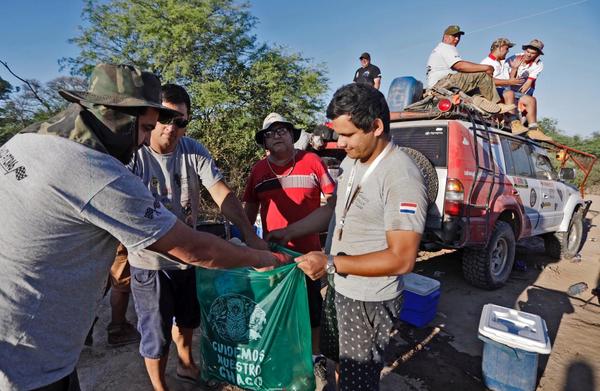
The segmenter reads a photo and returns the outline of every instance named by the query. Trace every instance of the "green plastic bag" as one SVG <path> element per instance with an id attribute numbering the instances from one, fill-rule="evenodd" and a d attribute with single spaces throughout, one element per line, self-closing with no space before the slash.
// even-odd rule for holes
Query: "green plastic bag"
<path id="1" fill-rule="evenodd" d="M 216 379 L 250 390 L 315 390 L 315 384 L 311 352 L 311 333 L 305 277 L 302 271 L 291 263 L 268 272 L 258 272 L 252 269 L 213 270 L 196 268 L 197 292 L 201 310 L 201 349 L 202 359 L 201 372 L 203 380 Z"/>

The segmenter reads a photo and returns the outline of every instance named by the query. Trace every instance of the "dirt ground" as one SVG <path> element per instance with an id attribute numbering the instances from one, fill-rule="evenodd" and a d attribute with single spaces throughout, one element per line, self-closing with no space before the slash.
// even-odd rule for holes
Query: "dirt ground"
<path id="1" fill-rule="evenodd" d="M 482 379 L 481 360 L 483 343 L 477 338 L 478 324 L 483 304 L 492 303 L 540 315 L 546 322 L 552 344 L 551 355 L 541 355 L 538 368 L 538 391 L 591 391 L 600 389 L 600 304 L 597 297 L 584 307 L 584 302 L 591 297 L 590 290 L 600 282 L 600 196 L 588 196 L 593 202 L 586 221 L 589 231 L 578 261 L 553 260 L 545 256 L 542 240 L 532 239 L 518 244 L 516 259 L 526 266 L 514 271 L 506 286 L 496 291 L 484 291 L 468 285 L 463 279 L 461 273 L 460 254 L 456 252 L 422 253 L 414 271 L 441 281 L 441 295 L 436 318 L 429 326 L 419 329 L 403 324 L 398 324 L 392 347 L 388 353 L 388 361 L 392 362 L 412 349 L 438 326 L 441 330 L 424 348 L 403 364 L 394 369 L 387 367 L 382 374 L 381 391 L 486 390 Z M 113 348 L 107 347 L 105 327 L 109 320 L 109 305 L 106 299 L 99 309 L 100 319 L 95 329 L 93 347 L 83 349 L 78 367 L 82 390 L 150 390 L 151 386 L 136 346 Z M 167 372 L 167 380 L 173 390 L 201 390 L 196 386 L 180 383 L 174 377 L 176 359 L 172 350 Z M 588 290 L 576 296 L 570 296 L 566 293 L 569 286 L 578 282 L 585 282 L 589 286 Z M 130 304 L 128 317 L 135 320 L 135 314 Z M 232 390 L 230 386 L 223 386 L 222 390 Z"/>

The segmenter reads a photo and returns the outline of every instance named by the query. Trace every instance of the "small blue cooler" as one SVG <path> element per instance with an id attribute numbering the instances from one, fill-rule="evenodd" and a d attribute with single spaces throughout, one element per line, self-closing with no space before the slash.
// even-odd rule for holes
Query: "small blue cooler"
<path id="1" fill-rule="evenodd" d="M 534 391 L 536 386 L 538 362 L 538 354 L 550 354 L 551 348 L 545 321 L 537 315 L 511 309 L 492 304 L 486 304 L 483 308 L 480 320 L 478 337 L 484 342 L 482 362 L 482 370 L 485 383 L 488 388 L 495 391 Z"/>
<path id="2" fill-rule="evenodd" d="M 437 306 L 440 295 L 440 281 L 414 273 L 410 273 L 403 276 L 404 284 L 404 289 L 403 294 L 404 300 L 400 315 L 401 320 L 417 327 L 421 327 L 427 325 L 435 316 L 437 312 Z"/>

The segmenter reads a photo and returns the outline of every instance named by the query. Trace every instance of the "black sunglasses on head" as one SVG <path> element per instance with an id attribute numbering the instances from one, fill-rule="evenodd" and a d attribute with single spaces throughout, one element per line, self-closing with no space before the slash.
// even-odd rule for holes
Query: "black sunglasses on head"
<path id="1" fill-rule="evenodd" d="M 190 120 L 185 119 L 178 117 L 177 118 L 173 118 L 169 120 L 164 123 L 166 125 L 174 125 L 178 127 L 178 128 L 182 128 L 182 129 L 187 127 L 190 121 Z"/>

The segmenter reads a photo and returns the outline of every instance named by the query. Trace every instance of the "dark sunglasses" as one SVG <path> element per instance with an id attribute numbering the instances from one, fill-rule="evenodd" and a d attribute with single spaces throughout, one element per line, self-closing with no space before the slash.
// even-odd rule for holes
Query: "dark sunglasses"
<path id="1" fill-rule="evenodd" d="M 190 121 L 190 120 L 185 119 L 178 117 L 177 118 L 173 118 L 169 120 L 162 124 L 169 125 L 174 125 L 182 129 L 187 127 Z"/>
<path id="2" fill-rule="evenodd" d="M 275 136 L 276 135 L 280 137 L 285 135 L 285 134 L 289 133 L 289 129 L 285 127 L 280 127 L 280 128 L 268 130 L 264 132 L 264 137 L 267 138 L 271 138 Z"/>

